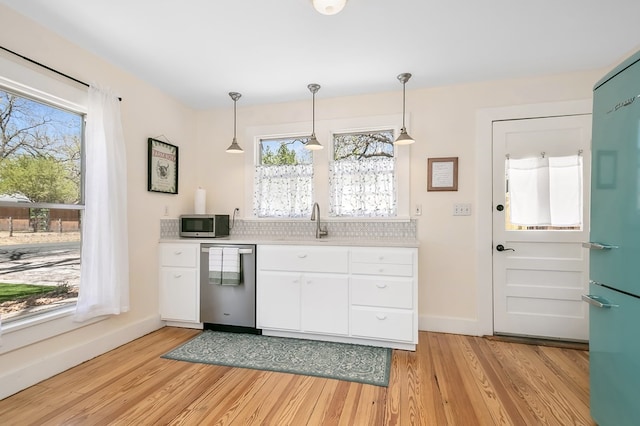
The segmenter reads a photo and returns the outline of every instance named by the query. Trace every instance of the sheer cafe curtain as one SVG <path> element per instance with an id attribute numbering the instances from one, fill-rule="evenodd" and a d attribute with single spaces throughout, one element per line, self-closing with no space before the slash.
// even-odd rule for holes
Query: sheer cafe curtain
<path id="1" fill-rule="evenodd" d="M 313 166 L 309 164 L 301 164 L 297 165 L 278 165 L 256 166 L 254 185 L 254 216 L 259 217 L 288 217 L 293 218 L 310 216 L 313 202 Z"/>
<path id="2" fill-rule="evenodd" d="M 510 220 L 512 224 L 524 226 L 581 226 L 582 220 L 583 202 L 582 198 L 583 188 L 582 157 L 578 155 L 569 156 L 542 158 L 507 159 L 506 163 L 510 208 Z"/>
<path id="3" fill-rule="evenodd" d="M 396 215 L 397 207 L 397 202 L 395 194 L 394 167 L 394 160 L 390 158 L 375 158 L 363 160 L 342 160 L 330 162 L 330 214 L 335 216 L 372 217 L 387 217 Z"/>
<path id="4" fill-rule="evenodd" d="M 85 207 L 82 224 L 82 243 L 80 289 L 74 320 L 81 322 L 98 316 L 118 314 L 129 311 L 129 277 L 127 221 L 127 174 L 125 146 L 120 115 L 120 103 L 117 96 L 107 89 L 91 86 L 89 90 L 85 151 L 86 162 L 85 179 Z"/>

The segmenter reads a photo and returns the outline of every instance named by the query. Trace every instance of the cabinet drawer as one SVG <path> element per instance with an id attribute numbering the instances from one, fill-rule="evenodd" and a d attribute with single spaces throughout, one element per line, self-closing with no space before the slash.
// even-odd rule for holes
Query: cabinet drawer
<path id="1" fill-rule="evenodd" d="M 359 307 L 351 307 L 351 335 L 355 337 L 362 337 L 380 339 L 384 339 L 413 342 L 414 336 L 413 311 L 405 311 L 378 309 Z"/>
<path id="2" fill-rule="evenodd" d="M 404 278 L 385 278 L 353 277 L 351 281 L 351 304 L 356 305 L 363 305 L 375 307 L 385 307 L 411 309 L 413 306 L 413 280 Z"/>
<path id="3" fill-rule="evenodd" d="M 348 273 L 348 249 L 341 247 L 278 246 L 259 246 L 257 260 L 259 270 L 293 271 L 308 272 Z"/>
<path id="4" fill-rule="evenodd" d="M 160 244 L 160 262 L 161 266 L 188 267 L 197 267 L 197 258 L 200 245 L 198 244 L 165 244 Z"/>
<path id="5" fill-rule="evenodd" d="M 411 250 L 401 249 L 354 249 L 352 252 L 352 262 L 357 263 L 395 264 L 413 265 L 413 253 Z"/>
<path id="6" fill-rule="evenodd" d="M 372 263 L 352 263 L 351 268 L 351 272 L 354 274 L 382 275 L 387 276 L 405 276 L 409 277 L 413 275 L 413 265 L 409 264 L 394 264 Z"/>

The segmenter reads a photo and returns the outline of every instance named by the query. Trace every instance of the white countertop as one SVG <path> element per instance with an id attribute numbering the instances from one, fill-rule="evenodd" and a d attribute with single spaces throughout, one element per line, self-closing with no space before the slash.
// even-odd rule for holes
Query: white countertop
<path id="1" fill-rule="evenodd" d="M 161 239 L 160 242 L 165 243 L 174 243 L 239 244 L 285 245 L 321 245 L 375 247 L 403 247 L 414 248 L 419 247 L 419 243 L 417 239 L 404 238 L 406 239 L 379 238 L 375 239 L 359 238 L 325 237 L 317 239 L 312 236 L 308 237 L 290 237 L 268 236 L 230 236 L 232 237 L 212 238 L 169 238 Z"/>

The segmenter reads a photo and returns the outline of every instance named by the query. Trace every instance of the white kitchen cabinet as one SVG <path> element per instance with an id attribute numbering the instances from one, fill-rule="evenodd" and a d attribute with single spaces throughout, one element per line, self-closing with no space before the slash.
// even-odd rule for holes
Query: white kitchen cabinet
<path id="1" fill-rule="evenodd" d="M 300 296 L 300 283 L 301 277 L 300 273 L 262 270 L 264 271 L 258 271 L 257 302 L 257 328 L 270 328 L 286 330 L 300 330 L 301 319 L 300 314 L 301 303 Z M 260 256 L 260 251 L 258 247 L 258 256 Z"/>
<path id="2" fill-rule="evenodd" d="M 307 338 L 385 346 L 402 349 L 414 350 L 418 340 L 417 281 L 417 248 L 328 246 L 259 245 L 257 261 L 258 315 L 258 327 L 267 335 Z"/>
<path id="3" fill-rule="evenodd" d="M 348 299 L 348 248 L 274 245 L 272 246 L 258 245 L 257 264 L 257 327 L 263 329 L 287 330 L 298 332 L 347 335 L 349 310 Z"/>
<path id="4" fill-rule="evenodd" d="M 395 248 L 396 249 L 384 248 L 375 249 L 369 248 L 352 249 L 351 266 L 351 281 L 350 330 L 352 336 L 375 339 L 417 343 L 417 270 L 415 249 Z"/>
<path id="5" fill-rule="evenodd" d="M 199 243 L 161 243 L 159 248 L 160 266 L 160 311 L 161 319 L 181 323 L 199 323 Z"/>
<path id="6" fill-rule="evenodd" d="M 310 273 L 305 273 L 301 281 L 301 328 L 304 332 L 348 335 L 348 325 L 349 305 L 348 300 L 349 284 L 348 275 Z"/>

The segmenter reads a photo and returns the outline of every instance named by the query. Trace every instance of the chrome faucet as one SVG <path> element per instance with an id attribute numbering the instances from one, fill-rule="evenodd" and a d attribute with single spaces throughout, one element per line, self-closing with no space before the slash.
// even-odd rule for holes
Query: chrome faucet
<path id="1" fill-rule="evenodd" d="M 320 208 L 318 203 L 316 202 L 315 201 L 312 208 L 311 221 L 317 220 L 316 233 L 315 237 L 319 239 L 320 238 L 328 235 L 328 230 L 327 232 L 326 226 L 323 230 L 321 227 L 320 220 Z M 316 210 L 317 212 L 317 217 L 316 214 Z"/>

